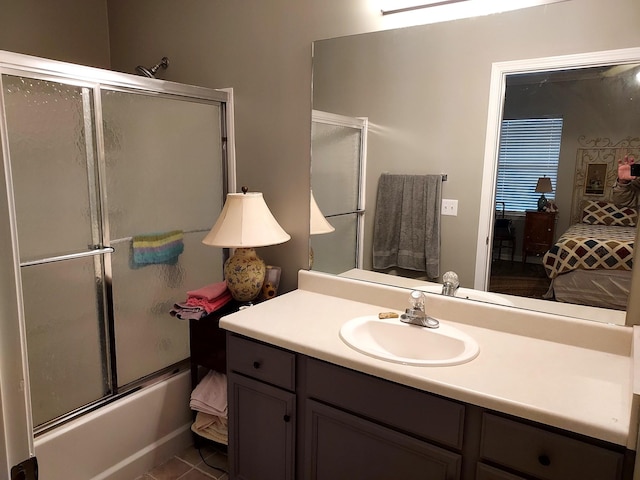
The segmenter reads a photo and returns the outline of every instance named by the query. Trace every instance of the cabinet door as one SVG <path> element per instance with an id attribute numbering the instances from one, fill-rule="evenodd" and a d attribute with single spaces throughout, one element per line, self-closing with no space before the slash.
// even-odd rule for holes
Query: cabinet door
<path id="1" fill-rule="evenodd" d="M 477 471 L 476 480 L 525 480 L 523 477 L 517 476 L 492 467 L 487 465 L 482 464 L 478 464 Z"/>
<path id="2" fill-rule="evenodd" d="M 231 472 L 231 479 L 244 480 L 293 480 L 295 415 L 295 395 L 291 393 L 230 372 L 229 377 L 229 456 Z"/>
<path id="3" fill-rule="evenodd" d="M 351 480 L 356 479 L 379 480 L 399 479 L 406 480 L 452 480 L 460 478 L 461 456 L 429 444 L 425 442 L 312 400 L 306 400 L 305 449 L 305 479 L 316 480 Z"/>

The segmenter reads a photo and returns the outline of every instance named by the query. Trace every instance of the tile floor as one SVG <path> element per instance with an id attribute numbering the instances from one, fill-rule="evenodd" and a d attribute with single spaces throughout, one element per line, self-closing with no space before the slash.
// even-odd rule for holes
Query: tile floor
<path id="1" fill-rule="evenodd" d="M 136 480 L 228 480 L 228 466 L 226 453 L 214 450 L 211 446 L 203 446 L 199 452 L 193 445 L 182 452 L 159 465 L 143 475 L 136 478 Z"/>

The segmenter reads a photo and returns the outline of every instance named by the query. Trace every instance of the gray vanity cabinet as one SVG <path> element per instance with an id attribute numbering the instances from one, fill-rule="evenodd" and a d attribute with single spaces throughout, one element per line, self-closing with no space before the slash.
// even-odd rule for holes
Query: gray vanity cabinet
<path id="1" fill-rule="evenodd" d="M 625 462 L 624 452 L 616 451 L 576 438 L 571 437 L 488 412 L 483 412 L 480 452 L 480 459 L 509 469 L 537 479 L 552 480 L 565 480 L 573 478 L 583 480 L 610 480 L 624 478 Z M 480 477 L 492 480 L 511 477 L 490 476 Z"/>
<path id="2" fill-rule="evenodd" d="M 528 480 L 523 477 L 511 474 L 502 470 L 480 463 L 477 468 L 476 480 Z"/>
<path id="3" fill-rule="evenodd" d="M 241 480 L 294 480 L 295 455 L 296 397 L 294 392 L 295 354 L 254 342 L 235 336 L 228 336 L 227 357 L 229 411 L 229 461 L 231 478 Z"/>
<path id="4" fill-rule="evenodd" d="M 305 426 L 306 448 L 306 473 L 303 478 L 318 480 L 359 479 L 451 480 L 460 478 L 461 455 L 436 447 L 424 441 L 364 419 L 352 414 L 312 400 L 307 400 L 305 410 L 306 422 Z"/>
<path id="5" fill-rule="evenodd" d="M 487 480 L 626 480 L 632 479 L 634 454 L 622 447 L 509 416 L 439 396 L 228 333 L 227 338 L 227 358 L 229 385 L 229 455 L 232 480 L 286 480 L 294 478 L 308 480 L 374 479 Z"/>
<path id="6" fill-rule="evenodd" d="M 299 391 L 304 391 L 304 479 L 317 480 L 355 479 L 452 480 L 460 478 L 462 463 L 461 449 L 465 406 L 461 404 L 307 357 L 299 356 L 299 362 L 301 383 Z"/>

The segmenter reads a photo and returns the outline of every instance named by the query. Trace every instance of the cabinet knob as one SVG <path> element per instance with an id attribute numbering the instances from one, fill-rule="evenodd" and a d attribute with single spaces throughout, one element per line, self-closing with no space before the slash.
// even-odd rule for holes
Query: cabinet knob
<path id="1" fill-rule="evenodd" d="M 549 456 L 544 454 L 543 454 L 538 457 L 538 459 L 539 463 L 544 466 L 548 466 L 551 464 L 551 460 Z"/>
<path id="2" fill-rule="evenodd" d="M 261 362 L 259 361 L 254 361 L 253 364 L 253 368 L 255 369 L 259 369 L 261 366 Z"/>
<path id="3" fill-rule="evenodd" d="M 286 414 L 285 414 L 283 418 L 284 422 L 289 423 L 291 419 L 290 415 Z"/>

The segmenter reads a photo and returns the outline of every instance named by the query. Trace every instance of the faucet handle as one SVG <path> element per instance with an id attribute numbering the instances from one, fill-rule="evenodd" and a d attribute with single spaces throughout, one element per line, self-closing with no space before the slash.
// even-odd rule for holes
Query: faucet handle
<path id="1" fill-rule="evenodd" d="M 417 290 L 413 290 L 410 295 L 409 302 L 411 309 L 420 311 L 425 312 L 425 293 Z"/>
<path id="2" fill-rule="evenodd" d="M 455 288 L 459 287 L 459 281 L 458 276 L 455 272 L 451 271 L 449 271 L 444 274 L 443 275 L 443 283 L 449 283 L 451 284 L 453 288 Z"/>
<path id="3" fill-rule="evenodd" d="M 456 273 L 452 271 L 447 271 L 443 276 L 443 285 L 442 294 L 449 296 L 454 296 L 456 291 L 459 286 L 459 282 L 458 277 Z"/>

